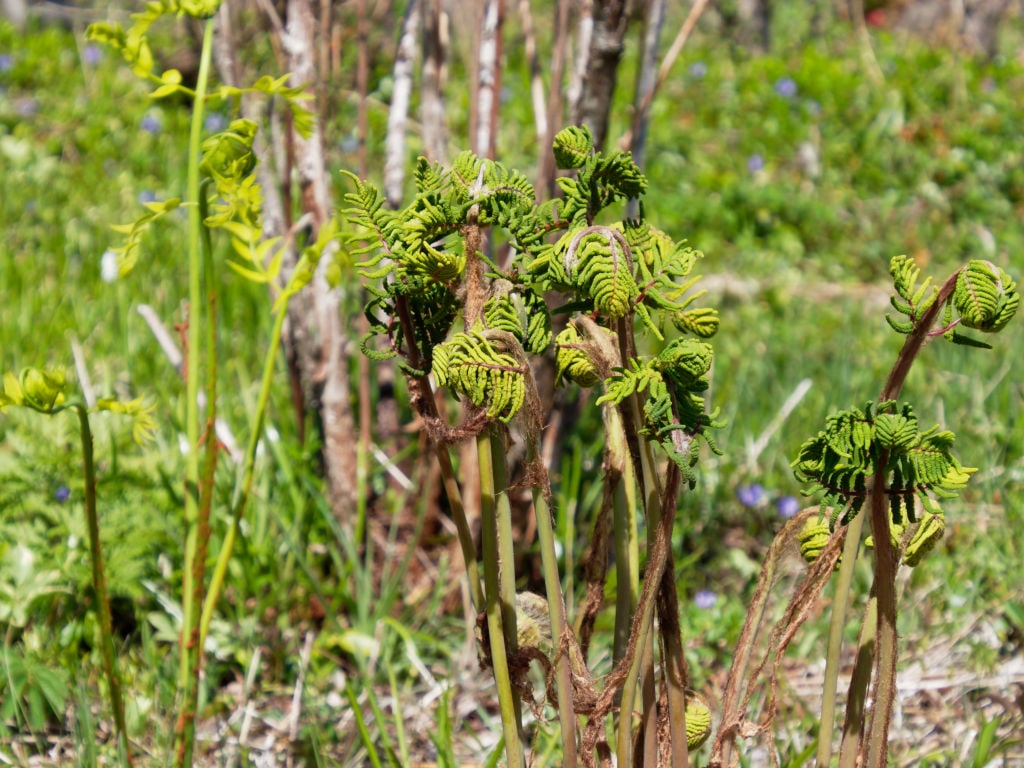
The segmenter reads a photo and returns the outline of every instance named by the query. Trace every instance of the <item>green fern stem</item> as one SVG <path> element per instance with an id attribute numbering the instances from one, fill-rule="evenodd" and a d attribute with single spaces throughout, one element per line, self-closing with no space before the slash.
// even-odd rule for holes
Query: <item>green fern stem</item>
<path id="1" fill-rule="evenodd" d="M 617 745 L 618 765 L 633 765 L 631 716 L 638 689 L 643 681 L 653 680 L 653 627 L 656 603 L 655 598 L 665 571 L 668 549 L 671 545 L 671 511 L 660 510 L 658 527 L 649 550 L 647 567 L 640 599 L 630 635 L 629 652 L 624 660 L 629 662 L 623 687 Z M 681 478 L 679 467 L 673 462 L 668 462 L 665 489 L 665 499 L 673 498 L 673 509 Z M 650 755 L 651 736 L 657 737 L 648 726 L 645 730 L 645 755 Z M 646 720 L 653 702 L 645 701 L 648 695 L 654 696 L 652 691 L 646 694 L 642 714 Z M 656 742 L 653 755 L 657 755 Z"/>
<path id="2" fill-rule="evenodd" d="M 120 673 L 114 643 L 112 617 L 104 568 L 98 521 L 94 448 L 87 407 L 82 404 L 74 407 L 79 419 L 80 435 L 83 455 L 84 497 L 90 548 L 93 587 L 96 598 L 97 610 L 100 626 L 102 656 L 108 684 L 111 708 L 118 739 L 126 762 L 129 767 L 134 764 L 127 731 Z"/>
<path id="3" fill-rule="evenodd" d="M 223 585 L 236 542 L 240 523 L 254 482 L 256 454 L 262 434 L 270 399 L 271 389 L 276 369 L 276 359 L 280 347 L 284 323 L 287 316 L 287 302 L 282 302 L 276 312 L 268 350 L 265 358 L 254 421 L 244 457 L 242 481 L 232 501 L 232 517 L 217 557 L 202 607 L 198 630 L 198 640 L 200 647 L 204 647 L 216 606 L 223 589 Z"/>
<path id="4" fill-rule="evenodd" d="M 189 203 L 188 233 L 189 309 L 186 385 L 186 430 L 188 449 L 185 480 L 185 548 L 183 568 L 183 622 L 178 677 L 180 708 L 175 733 L 177 765 L 181 768 L 192 764 L 195 730 L 195 714 L 198 692 L 192 668 L 195 658 L 191 649 L 201 652 L 198 635 L 198 607 L 196 597 L 201 586 L 194 583 L 195 570 L 199 544 L 199 494 L 200 471 L 199 448 L 199 374 L 202 332 L 199 316 L 201 311 L 203 263 L 200 239 L 203 225 L 199 203 L 201 193 L 199 167 L 204 105 L 211 64 L 214 21 L 211 17 L 205 23 L 190 130 L 187 184 L 187 199 Z"/>
<path id="5" fill-rule="evenodd" d="M 512 565 L 511 561 L 501 562 L 501 551 L 509 547 L 501 540 L 508 537 L 499 518 L 496 489 L 496 477 L 492 446 L 493 427 L 486 430 L 477 437 L 478 460 L 480 471 L 483 570 L 485 606 L 492 667 L 498 696 L 508 768 L 523 768 L 525 764 L 519 703 L 513 688 L 508 660 L 517 648 L 514 607 L 515 603 L 514 582 L 511 596 L 505 595 L 502 584 L 502 571 L 508 572 Z M 498 455 L 503 464 L 505 454 L 501 451 Z M 506 619 L 511 614 L 511 623 Z"/>
<path id="6" fill-rule="evenodd" d="M 851 593 L 854 569 L 859 552 L 864 522 L 864 515 L 856 515 L 847 527 L 834 598 L 829 630 L 823 687 L 821 716 L 818 730 L 817 765 L 828 766 L 831 759 L 839 673 L 840 669 L 843 634 L 847 609 Z"/>
<path id="7" fill-rule="evenodd" d="M 543 486 L 535 483 L 532 490 L 538 534 L 555 657 L 559 718 L 562 737 L 562 767 L 573 768 L 577 763 L 576 724 L 573 702 L 573 688 L 570 665 L 570 649 L 563 644 L 566 635 L 565 605 L 554 542 L 554 536 L 548 499 Z M 527 439 L 527 465 L 535 465 L 540 462 L 539 435 L 534 431 Z"/>

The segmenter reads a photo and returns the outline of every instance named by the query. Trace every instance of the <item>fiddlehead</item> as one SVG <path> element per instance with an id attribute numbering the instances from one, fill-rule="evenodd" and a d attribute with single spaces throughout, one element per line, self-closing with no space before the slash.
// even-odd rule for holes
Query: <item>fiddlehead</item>
<path id="1" fill-rule="evenodd" d="M 913 497 L 918 497 L 924 509 L 930 512 L 937 506 L 932 497 L 949 498 L 965 487 L 973 468 L 963 467 L 952 453 L 954 434 L 935 426 L 922 432 L 910 405 L 905 404 L 897 412 L 895 402 L 868 403 L 863 410 L 852 409 L 831 416 L 817 436 L 805 442 L 792 465 L 797 478 L 811 486 L 807 493 L 823 492 L 822 504 L 845 510 L 841 520 L 845 525 L 862 507 L 867 496 L 865 480 L 879 470 L 886 473 L 885 493 L 889 496 L 892 522 L 902 525 L 904 509 L 910 522 L 915 522 Z M 886 466 L 876 467 L 881 456 L 886 456 Z"/>
<path id="2" fill-rule="evenodd" d="M 646 393 L 643 409 L 645 433 L 656 438 L 690 483 L 694 481 L 692 469 L 697 457 L 691 438 L 702 437 L 713 451 L 719 452 L 708 430 L 720 426 L 715 413 L 705 414 L 702 393 L 708 388 L 707 377 L 712 359 L 712 347 L 702 342 L 684 338 L 674 340 L 656 357 L 647 361 L 631 360 L 606 383 L 606 392 L 597 403 L 612 402 L 618 404 L 634 394 Z"/>
<path id="3" fill-rule="evenodd" d="M 584 388 L 590 388 L 598 384 L 601 380 L 600 372 L 589 351 L 589 347 L 574 325 L 570 323 L 558 335 L 555 340 L 556 352 L 556 380 L 572 382 Z"/>
<path id="4" fill-rule="evenodd" d="M 1011 320 L 1019 305 L 1019 296 L 1014 282 L 1006 272 L 990 262 L 982 260 L 973 260 L 959 272 L 953 298 L 953 304 L 960 316 L 961 323 L 966 327 L 988 333 L 998 332 Z"/>
<path id="5" fill-rule="evenodd" d="M 987 260 L 972 260 L 956 273 L 953 290 L 945 299 L 943 336 L 954 343 L 989 349 L 988 344 L 957 332 L 958 326 L 989 333 L 995 333 L 1003 329 L 1015 314 L 1019 305 L 1019 296 L 1014 280 L 1004 271 Z M 892 306 L 908 319 L 902 320 L 887 316 L 888 323 L 900 333 L 909 334 L 916 328 L 939 295 L 939 289 L 932 286 L 929 277 L 918 287 L 916 283 L 919 270 L 907 256 L 895 256 L 891 262 L 890 268 L 897 294 L 891 298 Z"/>
<path id="6" fill-rule="evenodd" d="M 434 348 L 432 371 L 439 385 L 449 387 L 455 392 L 466 397 L 476 406 L 486 408 L 488 417 L 507 423 L 516 415 L 523 405 L 526 395 L 526 376 L 529 372 L 519 365 L 514 357 L 499 349 L 501 331 L 486 332 L 458 333 L 449 341 Z"/>

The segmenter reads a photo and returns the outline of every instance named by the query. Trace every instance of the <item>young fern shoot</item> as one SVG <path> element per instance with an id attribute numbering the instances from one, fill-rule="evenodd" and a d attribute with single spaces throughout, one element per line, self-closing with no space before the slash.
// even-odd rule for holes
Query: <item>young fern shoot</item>
<path id="1" fill-rule="evenodd" d="M 559 714 L 564 765 L 591 765 L 607 751 L 605 721 L 618 711 L 620 765 L 632 764 L 632 744 L 647 744 L 646 762 L 669 753 L 682 765 L 688 750 L 708 737 L 709 711 L 688 696 L 675 596 L 671 535 L 681 481 L 692 487 L 701 441 L 716 449 L 707 432 L 717 424 L 703 404 L 713 353 L 706 340 L 718 330 L 715 310 L 692 306 L 703 293 L 690 291 L 698 278 L 689 276 L 700 254 L 639 219 L 596 225 L 604 208 L 643 196 L 648 183 L 627 152 L 596 153 L 589 130 L 567 127 L 554 138 L 556 163 L 575 175 L 558 179 L 563 197 L 535 205 L 533 188 L 521 174 L 465 152 L 448 168 L 418 162 L 415 199 L 401 211 L 386 210 L 379 190 L 352 176 L 356 190 L 346 197 L 349 219 L 362 230 L 349 237 L 349 252 L 366 256 L 361 265 L 371 298 L 365 310 L 371 331 L 363 341 L 364 353 L 376 359 L 395 359 L 410 381 L 411 398 L 432 438 L 444 467 L 450 442 L 477 437 L 482 471 L 484 578 L 481 590 L 468 522 L 457 519 L 476 607 L 487 614 L 481 657 L 496 673 L 508 764 L 522 766 L 525 755 L 517 698 L 530 690 L 526 671 L 532 660 L 554 673 L 546 695 Z M 617 458 L 606 460 L 609 482 L 606 498 L 615 500 L 616 529 L 625 533 L 616 621 L 615 670 L 599 685 L 586 666 L 585 650 L 603 589 L 592 583 L 579 637 L 565 624 L 566 606 L 552 534 L 547 473 L 540 459 L 539 438 L 542 416 L 528 355 L 543 355 L 552 345 L 552 312 L 571 315 L 556 343 L 558 379 L 590 387 L 603 383 L 605 393 L 598 402 L 608 414 Z M 536 633 L 515 631 L 516 607 L 537 602 L 517 595 L 503 447 L 507 425 L 519 426 L 526 439 L 526 481 L 533 486 L 551 640 L 549 650 L 529 640 Z M 453 427 L 437 418 L 432 387 L 436 383 L 467 403 L 465 421 Z M 659 614 L 666 709 L 659 708 L 654 685 L 655 609 Z M 486 233 L 507 243 L 514 256 L 503 269 L 483 256 L 481 244 Z M 645 514 L 650 533 L 647 571 L 640 585 L 637 518 Z M 652 355 L 638 354 L 633 318 L 662 350 Z M 591 551 L 607 553 L 607 526 L 597 525 Z M 604 580 L 606 570 L 597 564 L 587 568 L 593 580 Z M 660 464 L 670 466 L 664 484 Z M 640 732 L 632 716 L 640 709 Z M 561 305 L 547 307 L 560 294 Z"/>

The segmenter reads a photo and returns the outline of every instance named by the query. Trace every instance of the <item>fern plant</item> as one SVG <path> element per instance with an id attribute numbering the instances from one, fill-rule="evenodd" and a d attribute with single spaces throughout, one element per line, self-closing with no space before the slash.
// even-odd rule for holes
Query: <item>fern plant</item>
<path id="1" fill-rule="evenodd" d="M 716 449 L 709 436 L 717 421 L 703 402 L 714 352 L 706 340 L 718 330 L 715 310 L 693 306 L 700 296 L 691 273 L 701 255 L 640 218 L 604 225 L 595 223 L 608 207 L 643 196 L 648 183 L 627 152 L 596 152 L 588 129 L 570 127 L 555 136 L 555 160 L 573 175 L 559 179 L 562 197 L 538 203 L 526 177 L 499 164 L 464 152 L 447 169 L 420 160 L 415 173 L 416 196 L 402 211 L 387 210 L 377 188 L 354 177 L 345 210 L 355 230 L 345 236 L 348 253 L 360 258 L 370 297 L 365 311 L 371 327 L 361 346 L 374 360 L 395 359 L 410 381 L 411 399 L 433 438 L 458 528 L 474 603 L 485 617 L 481 655 L 497 680 L 508 765 L 526 765 L 520 700 L 532 704 L 526 670 L 532 660 L 548 671 L 547 699 L 558 710 L 565 765 L 592 764 L 611 749 L 604 732 L 609 717 L 618 723 L 614 746 L 621 765 L 633 764 L 634 753 L 669 754 L 680 760 L 709 734 L 709 711 L 686 693 L 687 676 L 676 606 L 670 538 L 682 478 L 692 487 L 702 443 Z M 605 389 L 598 402 L 607 423 L 606 503 L 593 534 L 589 589 L 577 633 L 565 623 L 566 603 L 553 541 L 547 473 L 540 459 L 540 400 L 529 357 L 548 353 L 553 343 L 559 382 Z M 517 631 L 517 606 L 537 603 L 516 594 L 505 431 L 514 422 L 526 443 L 525 481 L 532 486 L 545 587 L 549 644 L 536 644 L 533 633 Z M 617 582 L 615 671 L 600 684 L 586 666 L 587 649 L 603 591 L 610 535 L 608 517 L 621 532 L 623 575 Z M 478 555 L 447 450 L 454 441 L 476 438 L 481 479 L 482 585 L 477 566 Z M 455 426 L 441 420 L 435 408 L 434 384 L 467 401 L 465 421 Z M 647 516 L 647 568 L 641 582 L 637 515 Z M 652 685 L 656 646 L 662 650 L 662 709 Z M 661 351 L 639 354 L 634 321 Z M 485 255 L 503 244 L 512 255 L 500 264 Z M 564 329 L 553 339 L 552 316 L 568 316 Z"/>
<path id="2" fill-rule="evenodd" d="M 767 653 L 749 676 L 746 666 L 781 544 L 770 553 L 743 633 L 726 692 L 722 726 L 712 754 L 711 766 L 728 766 L 735 737 L 744 730 L 745 713 L 759 673 L 772 661 L 774 671 L 789 641 L 835 569 L 838 573 L 829 640 L 816 764 L 829 766 L 833 751 L 833 733 L 840 654 L 855 562 L 865 548 L 873 550 L 874 581 L 862 624 L 839 750 L 839 765 L 844 768 L 861 765 L 879 768 L 887 764 L 889 727 L 895 693 L 897 654 L 895 581 L 899 564 L 916 567 L 941 539 L 947 524 L 942 504 L 957 497 L 976 470 L 963 465 L 953 452 L 955 433 L 938 425 L 923 428 L 911 404 L 899 400 L 908 372 L 926 343 L 935 337 L 970 347 L 991 348 L 962 329 L 994 334 L 1006 326 L 1020 305 L 1015 283 L 1006 272 L 987 261 L 970 261 L 937 286 L 929 279 L 919 282 L 920 270 L 908 256 L 896 256 L 889 265 L 895 291 L 890 303 L 898 315 L 886 317 L 892 329 L 907 337 L 877 400 L 831 414 L 818 434 L 804 442 L 791 466 L 808 494 L 820 502 L 792 520 L 777 541 L 798 540 L 802 556 L 812 565 L 806 580 L 791 600 L 784 618 L 772 634 Z M 773 693 L 768 700 L 767 722 L 775 716 Z M 862 539 L 866 520 L 870 522 L 870 536 Z M 770 686 L 775 685 L 777 671 L 770 672 Z"/>

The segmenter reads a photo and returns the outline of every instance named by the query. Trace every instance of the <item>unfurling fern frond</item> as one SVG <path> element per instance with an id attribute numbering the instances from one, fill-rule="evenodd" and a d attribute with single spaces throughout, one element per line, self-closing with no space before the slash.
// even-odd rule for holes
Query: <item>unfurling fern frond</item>
<path id="1" fill-rule="evenodd" d="M 485 160 L 482 184 L 472 190 L 474 194 L 470 203 L 478 205 L 478 220 L 481 225 L 505 227 L 511 229 L 521 229 L 521 220 L 533 213 L 535 193 L 533 186 L 524 175 L 508 169 L 502 164 Z"/>
<path id="2" fill-rule="evenodd" d="M 399 258 L 399 273 L 403 275 L 423 276 L 438 282 L 454 282 L 460 277 L 465 268 L 466 259 L 460 239 L 452 237 L 461 228 L 461 220 L 444 196 L 438 193 L 419 195 L 402 213 L 402 248 Z"/>
<path id="3" fill-rule="evenodd" d="M 916 285 L 921 270 L 912 259 L 905 255 L 897 255 L 890 260 L 890 273 L 893 279 L 896 294 L 890 298 L 891 305 L 901 314 L 907 316 L 908 322 L 887 315 L 887 322 L 898 332 L 908 335 L 913 329 L 914 325 L 934 302 L 939 290 L 932 285 L 931 278 L 927 278 L 920 286 Z"/>
<path id="4" fill-rule="evenodd" d="M 572 382 L 584 388 L 590 388 L 602 381 L 597 365 L 590 355 L 589 346 L 571 322 L 558 335 L 555 340 L 556 369 L 556 381 L 563 381 Z"/>
<path id="5" fill-rule="evenodd" d="M 553 335 L 551 315 L 542 295 L 528 286 L 524 286 L 518 295 L 521 297 L 527 320 L 523 345 L 525 350 L 531 354 L 540 355 L 544 353 L 551 344 Z"/>
<path id="6" fill-rule="evenodd" d="M 552 337 L 551 317 L 543 298 L 527 285 L 514 286 L 508 279 L 500 278 L 491 283 L 492 297 L 484 304 L 483 317 L 483 324 L 486 329 L 504 331 L 513 335 L 526 351 L 532 354 L 543 354 L 551 343 Z"/>
<path id="7" fill-rule="evenodd" d="M 505 423 L 509 422 L 521 409 L 526 397 L 526 370 L 518 364 L 514 357 L 498 348 L 484 332 L 457 333 L 449 341 L 439 345 L 434 349 L 432 371 L 439 385 L 447 387 L 466 398 L 479 407 L 486 407 L 488 418 L 496 418 Z"/>
<path id="8" fill-rule="evenodd" d="M 699 308 L 675 313 L 672 317 L 672 321 L 676 328 L 683 332 L 691 333 L 701 338 L 710 338 L 716 334 L 720 324 L 720 320 L 717 310 L 713 308 Z"/>
<path id="9" fill-rule="evenodd" d="M 791 465 L 797 478 L 809 486 L 808 494 L 823 492 L 823 504 L 838 508 L 848 507 L 842 522 L 847 523 L 861 508 L 866 498 L 866 479 L 873 475 L 881 458 L 885 456 L 885 465 L 877 469 L 886 474 L 885 492 L 890 498 L 891 517 L 895 524 L 902 524 L 904 512 L 914 523 L 915 495 L 927 511 L 935 503 L 931 497 L 950 498 L 964 488 L 973 468 L 963 467 L 952 453 L 954 434 L 935 426 L 923 432 L 918 430 L 918 421 L 911 407 L 905 404 L 897 410 L 894 401 L 879 403 L 868 403 L 863 410 L 852 409 L 828 417 L 824 430 L 801 446 L 800 453 Z"/>
<path id="10" fill-rule="evenodd" d="M 633 264 L 628 245 L 621 233 L 608 227 L 588 227 L 566 236 L 559 241 L 559 245 L 564 247 L 558 254 L 558 261 L 554 273 L 557 279 L 563 279 L 574 291 L 588 302 L 599 315 L 612 320 L 622 318 L 633 309 L 638 290 L 632 272 Z"/>
<path id="11" fill-rule="evenodd" d="M 1007 273 L 990 262 L 983 260 L 972 260 L 959 273 L 953 296 L 953 303 L 960 316 L 961 323 L 966 327 L 988 333 L 998 332 L 1012 319 L 1019 305 L 1019 295 L 1014 282 Z"/>
<path id="12" fill-rule="evenodd" d="M 938 543 L 943 538 L 945 527 L 945 520 L 943 512 L 936 502 L 932 502 L 932 510 L 924 512 L 904 551 L 903 562 L 910 567 L 916 567 L 921 561 Z"/>
<path id="13" fill-rule="evenodd" d="M 594 150 L 594 139 L 589 129 L 585 126 L 569 126 L 558 132 L 554 138 L 553 149 L 556 164 L 559 169 L 572 169 L 582 167 Z"/>

